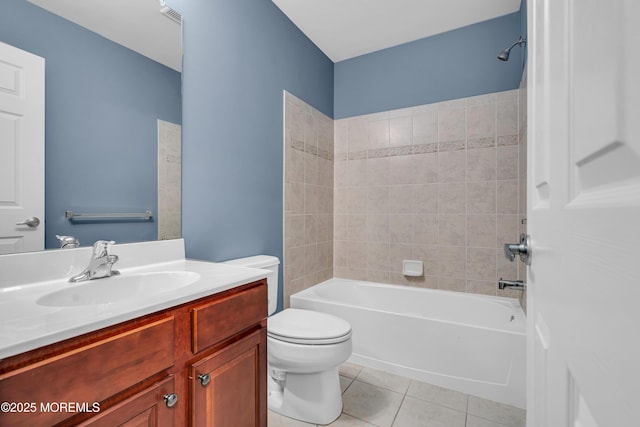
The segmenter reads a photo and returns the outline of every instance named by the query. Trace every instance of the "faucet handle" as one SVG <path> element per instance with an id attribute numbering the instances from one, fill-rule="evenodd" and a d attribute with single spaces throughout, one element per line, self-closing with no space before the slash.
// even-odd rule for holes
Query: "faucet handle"
<path id="1" fill-rule="evenodd" d="M 94 257 L 103 257 L 109 255 L 109 250 L 111 245 L 115 244 L 115 241 L 111 240 L 112 241 L 99 240 L 94 243 L 93 248 L 93 253 Z"/>

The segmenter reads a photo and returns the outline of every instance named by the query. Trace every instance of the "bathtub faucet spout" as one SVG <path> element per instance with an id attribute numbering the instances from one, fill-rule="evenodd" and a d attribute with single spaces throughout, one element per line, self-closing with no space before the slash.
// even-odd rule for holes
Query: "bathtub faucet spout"
<path id="1" fill-rule="evenodd" d="M 502 290 L 508 288 L 520 290 L 524 290 L 526 287 L 526 283 L 525 285 L 524 281 L 518 280 L 503 280 L 501 277 L 498 282 L 498 286 L 500 290 Z"/>

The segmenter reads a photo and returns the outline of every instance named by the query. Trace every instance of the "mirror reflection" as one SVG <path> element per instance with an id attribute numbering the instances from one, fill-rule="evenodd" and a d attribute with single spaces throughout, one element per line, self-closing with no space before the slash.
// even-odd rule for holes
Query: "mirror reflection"
<path id="1" fill-rule="evenodd" d="M 84 247 L 100 239 L 114 240 L 119 243 L 180 237 L 181 91 L 181 25 L 160 12 L 163 5 L 157 0 L 128 1 L 40 0 L 3 0 L 0 4 L 0 41 L 45 59 L 44 132 L 44 209 L 39 227 L 44 227 L 44 247 L 48 249 L 61 247 L 56 235 L 74 235 Z M 9 225 L 0 212 L 0 253 L 42 249 L 23 247 L 17 236 L 26 227 Z M 67 210 L 83 213 L 119 213 L 152 211 L 151 219 L 126 218 L 66 219 Z M 10 201 L 0 190 L 0 206 L 13 208 L 20 203 L 20 194 Z M 17 150 L 15 157 L 28 159 L 32 153 Z M 97 34 L 105 29 L 118 30 L 115 34 Z M 31 177 L 21 177 L 16 188 L 28 181 Z M 12 140 L 6 134 L 0 134 L 4 143 Z M 0 69 L 0 83 L 7 72 Z M 142 18 L 138 13 L 148 13 L 149 19 Z M 91 31 L 82 26 L 98 26 Z M 8 128 L 0 123 L 0 132 Z M 24 212 L 27 217 L 39 215 Z M 128 22 L 114 21 L 123 17 Z M 142 8 L 135 12 L 131 7 Z"/>

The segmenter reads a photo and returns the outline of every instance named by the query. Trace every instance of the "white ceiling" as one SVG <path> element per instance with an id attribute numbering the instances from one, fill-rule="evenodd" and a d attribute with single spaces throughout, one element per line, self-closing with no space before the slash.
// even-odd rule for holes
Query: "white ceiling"
<path id="1" fill-rule="evenodd" d="M 322 50 L 332 61 L 336 62 L 437 34 L 518 11 L 522 0 L 272 0 L 306 36 Z"/>
<path id="2" fill-rule="evenodd" d="M 175 70 L 181 71 L 182 63 L 182 31 L 180 25 L 160 13 L 160 0 L 27 0 L 32 3 L 109 39 Z"/>

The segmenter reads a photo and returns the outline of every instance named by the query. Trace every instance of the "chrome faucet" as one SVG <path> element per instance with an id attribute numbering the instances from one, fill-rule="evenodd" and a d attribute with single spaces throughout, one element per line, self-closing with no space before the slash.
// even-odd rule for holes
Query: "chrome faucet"
<path id="1" fill-rule="evenodd" d="M 119 274 L 118 270 L 112 270 L 113 264 L 117 262 L 119 258 L 117 255 L 109 255 L 110 247 L 116 242 L 110 241 L 99 240 L 94 243 L 92 256 L 88 267 L 81 273 L 70 278 L 68 282 L 78 282 L 108 277 Z"/>
<path id="2" fill-rule="evenodd" d="M 500 290 L 502 290 L 506 288 L 510 288 L 518 290 L 523 290 L 527 287 L 526 286 L 525 282 L 520 280 L 503 280 L 501 277 L 498 282 L 498 286 Z"/>

